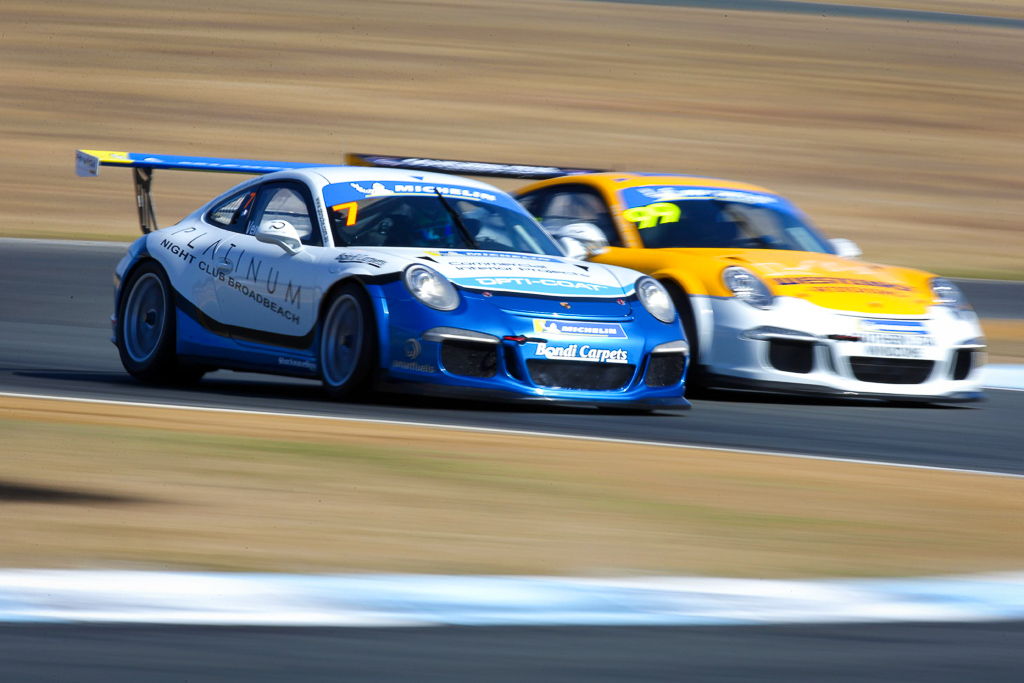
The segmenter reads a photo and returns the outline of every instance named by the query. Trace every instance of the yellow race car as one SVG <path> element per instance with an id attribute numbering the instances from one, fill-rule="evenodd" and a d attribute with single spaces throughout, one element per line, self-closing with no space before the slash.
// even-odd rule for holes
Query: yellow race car
<path id="1" fill-rule="evenodd" d="M 924 271 L 859 261 L 860 251 L 848 240 L 827 240 L 792 203 L 770 190 L 741 182 L 681 175 L 596 172 L 579 169 L 383 157 L 410 167 L 495 176 L 545 178 L 519 189 L 514 195 L 569 250 L 587 250 L 590 260 L 639 270 L 659 280 L 671 292 L 689 340 L 693 362 L 687 387 L 719 387 L 937 402 L 969 401 L 980 398 L 980 367 L 984 342 L 976 314 L 953 282 Z"/>

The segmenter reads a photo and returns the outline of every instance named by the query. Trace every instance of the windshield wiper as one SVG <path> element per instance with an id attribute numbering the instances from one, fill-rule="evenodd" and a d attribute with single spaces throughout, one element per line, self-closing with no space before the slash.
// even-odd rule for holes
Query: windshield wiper
<path id="1" fill-rule="evenodd" d="M 479 248 L 475 241 L 463 223 L 459 215 L 438 190 L 434 188 L 435 193 L 452 219 L 463 238 L 471 248 Z"/>

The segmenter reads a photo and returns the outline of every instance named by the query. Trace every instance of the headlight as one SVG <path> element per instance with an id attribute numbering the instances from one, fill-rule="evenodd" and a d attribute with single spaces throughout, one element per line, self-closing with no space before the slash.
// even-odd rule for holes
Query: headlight
<path id="1" fill-rule="evenodd" d="M 970 310 L 971 308 L 960 288 L 948 279 L 942 278 L 934 278 L 930 281 L 930 285 L 934 298 L 934 303 L 937 305 L 946 306 L 961 310 Z"/>
<path id="2" fill-rule="evenodd" d="M 460 299 L 457 290 L 443 275 L 428 267 L 417 264 L 409 266 L 404 272 L 403 277 L 406 286 L 413 295 L 424 304 L 434 309 L 446 311 L 455 309 L 459 304 Z"/>
<path id="3" fill-rule="evenodd" d="M 662 322 L 667 323 L 674 322 L 676 313 L 674 305 L 668 292 L 662 285 L 652 278 L 648 277 L 643 277 L 637 280 L 635 287 L 638 299 L 649 313 Z"/>
<path id="4" fill-rule="evenodd" d="M 774 297 L 764 282 L 748 269 L 737 266 L 729 266 L 723 272 L 722 277 L 725 285 L 735 297 L 754 307 L 762 309 L 769 309 L 774 303 Z"/>

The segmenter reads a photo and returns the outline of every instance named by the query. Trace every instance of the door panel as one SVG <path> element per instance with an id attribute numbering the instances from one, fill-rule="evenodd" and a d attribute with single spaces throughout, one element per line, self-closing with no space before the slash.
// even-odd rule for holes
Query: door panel
<path id="1" fill-rule="evenodd" d="M 306 249 L 296 254 L 289 254 L 277 245 L 258 242 L 254 236 L 236 235 L 231 243 L 220 249 L 231 266 L 217 290 L 221 313 L 220 320 L 227 325 L 288 336 L 302 336 L 311 331 L 316 321 L 316 291 L 314 274 L 314 260 Z"/>
<path id="2" fill-rule="evenodd" d="M 230 326 L 264 333 L 300 337 L 310 332 L 316 324 L 319 296 L 316 286 L 315 255 L 320 248 L 320 234 L 316 227 L 309 190 L 303 184 L 292 181 L 266 183 L 260 186 L 248 225 L 247 234 L 234 235 L 217 248 L 215 260 L 226 278 L 219 283 L 218 294 L 222 322 Z M 294 226 L 301 237 L 304 249 L 294 255 L 277 245 L 260 242 L 255 236 L 258 228 L 264 221 L 286 220 Z"/>

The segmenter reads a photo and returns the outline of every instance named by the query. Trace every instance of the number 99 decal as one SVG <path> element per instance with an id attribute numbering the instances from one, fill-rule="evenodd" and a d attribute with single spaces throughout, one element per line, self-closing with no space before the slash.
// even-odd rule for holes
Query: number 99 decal
<path id="1" fill-rule="evenodd" d="M 654 203 L 644 206 L 627 209 L 622 214 L 625 219 L 636 224 L 638 229 L 650 228 L 665 222 L 677 222 L 681 215 L 681 210 L 677 204 L 663 202 L 661 203 Z"/>

